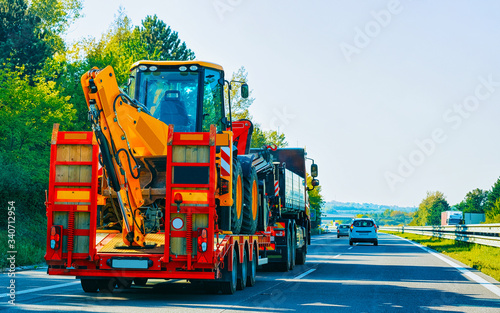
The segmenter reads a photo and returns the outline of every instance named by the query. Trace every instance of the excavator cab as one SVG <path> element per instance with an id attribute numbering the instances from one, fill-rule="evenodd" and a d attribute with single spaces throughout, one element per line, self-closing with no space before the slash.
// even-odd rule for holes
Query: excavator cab
<path id="1" fill-rule="evenodd" d="M 153 117 L 157 118 L 168 125 L 172 124 L 177 132 L 209 132 L 211 123 L 216 125 L 218 131 L 226 129 L 227 120 L 225 116 L 223 101 L 224 81 L 224 75 L 221 66 L 205 62 L 175 62 L 153 61 L 139 61 L 132 66 L 128 91 L 131 98 L 145 105 Z"/>

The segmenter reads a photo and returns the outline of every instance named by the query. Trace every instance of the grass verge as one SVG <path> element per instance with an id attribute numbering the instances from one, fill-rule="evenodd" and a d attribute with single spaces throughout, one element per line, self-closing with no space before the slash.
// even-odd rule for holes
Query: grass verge
<path id="1" fill-rule="evenodd" d="M 492 277 L 498 281 L 500 281 L 500 248 L 458 241 L 436 237 L 431 237 L 408 233 L 402 233 L 386 231 L 379 231 L 381 232 L 391 234 L 408 239 L 421 244 L 451 257 L 459 261 Z"/>
<path id="2" fill-rule="evenodd" d="M 36 265 L 44 262 L 44 258 L 46 247 L 46 217 L 40 214 L 34 214 L 30 217 L 20 217 L 17 221 L 14 236 L 9 236 L 7 229 L 0 228 L 0 268 L 4 271 L 10 266 L 10 262 L 7 258 L 11 256 L 10 251 L 16 251 L 15 256 L 15 266 Z M 14 242 L 9 242 L 9 240 L 14 240 Z M 8 246 L 13 243 L 12 247 Z"/>

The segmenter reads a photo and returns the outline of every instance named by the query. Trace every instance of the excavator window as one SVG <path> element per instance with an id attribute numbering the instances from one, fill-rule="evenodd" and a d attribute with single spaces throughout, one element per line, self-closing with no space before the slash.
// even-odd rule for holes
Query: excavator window
<path id="1" fill-rule="evenodd" d="M 223 99 L 222 97 L 223 93 L 223 87 L 221 84 L 221 73 L 215 70 L 207 68 L 205 71 L 204 83 L 203 106 L 203 110 L 202 131 L 206 132 L 210 131 L 210 125 L 212 124 L 216 125 L 219 131 L 223 129 L 222 120 L 224 116 Z"/>
<path id="2" fill-rule="evenodd" d="M 146 71 L 138 73 L 139 78 L 139 86 L 137 94 L 137 100 L 146 105 L 152 115 L 167 124 L 173 124 L 176 131 L 185 132 L 192 132 L 196 131 L 196 119 L 198 107 L 198 98 L 199 72 L 181 72 L 177 70 L 166 70 L 164 71 Z"/>
<path id="3" fill-rule="evenodd" d="M 172 66 L 158 67 L 154 66 L 134 68 L 131 73 L 131 84 L 129 88 L 130 95 L 139 102 L 145 105 L 153 116 L 167 124 L 173 124 L 176 132 L 194 132 L 201 131 L 206 132 L 210 131 L 210 125 L 215 124 L 218 130 L 225 130 L 224 120 L 223 81 L 223 71 L 197 66 Z"/>

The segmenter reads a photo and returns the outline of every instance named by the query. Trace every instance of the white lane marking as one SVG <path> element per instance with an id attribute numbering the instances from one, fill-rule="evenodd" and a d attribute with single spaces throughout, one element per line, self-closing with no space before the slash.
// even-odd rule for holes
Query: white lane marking
<path id="1" fill-rule="evenodd" d="M 353 249 L 353 247 L 349 247 L 348 250 Z"/>
<path id="2" fill-rule="evenodd" d="M 42 287 L 26 290 L 21 291 L 17 291 L 16 290 L 15 295 L 20 295 L 30 293 L 47 290 L 65 287 L 77 284 L 80 284 L 80 281 L 73 281 L 73 282 L 62 284 L 54 285 L 50 286 Z M 10 295 L 9 293 L 1 295 L 0 294 L 0 298 L 7 297 L 11 296 Z"/>
<path id="3" fill-rule="evenodd" d="M 438 258 L 455 268 L 459 271 L 465 276 L 476 282 L 492 292 L 498 296 L 500 296 L 500 288 L 492 284 L 474 273 L 450 260 L 441 255 L 442 254 L 437 253 L 422 245 L 414 242 L 405 238 L 399 237 L 422 249 L 427 252 Z"/>
<path id="4" fill-rule="evenodd" d="M 337 255 L 332 258 L 336 258 L 342 255 L 340 254 Z"/>
<path id="5" fill-rule="evenodd" d="M 311 273 L 315 271 L 317 269 L 311 269 L 293 278 L 294 279 L 300 279 Z"/>

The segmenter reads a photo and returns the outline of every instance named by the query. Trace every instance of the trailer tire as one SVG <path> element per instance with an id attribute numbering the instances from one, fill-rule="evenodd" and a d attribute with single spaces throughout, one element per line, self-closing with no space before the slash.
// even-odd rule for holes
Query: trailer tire
<path id="1" fill-rule="evenodd" d="M 296 263 L 297 265 L 301 265 L 305 264 L 306 260 L 306 244 L 304 244 L 304 245 L 300 250 L 296 257 Z"/>
<path id="2" fill-rule="evenodd" d="M 244 189 L 243 176 L 241 166 L 237 159 L 233 159 L 233 186 L 232 190 L 233 204 L 231 207 L 231 230 L 233 234 L 240 234 L 242 225 L 243 217 L 243 197 Z"/>
<path id="3" fill-rule="evenodd" d="M 258 197 L 259 197 L 257 175 L 255 168 L 252 167 L 248 176 L 249 177 L 244 177 L 244 196 L 243 217 L 241 231 L 241 233 L 246 234 L 254 234 L 257 230 L 259 214 Z"/>
<path id="4" fill-rule="evenodd" d="M 98 281 L 99 291 L 102 293 L 112 293 L 115 288 L 116 284 L 116 280 L 113 278 L 110 278 L 106 279 L 99 279 Z"/>
<path id="5" fill-rule="evenodd" d="M 120 289 L 127 289 L 131 287 L 133 280 L 129 278 L 125 278 L 121 277 L 116 279 L 117 284 L 117 288 Z"/>
<path id="6" fill-rule="evenodd" d="M 251 287 L 254 286 L 256 279 L 256 274 L 258 263 L 258 255 L 256 247 L 256 245 L 252 252 L 253 256 L 252 261 L 248 261 L 247 266 L 247 271 L 248 275 L 246 285 L 247 287 Z"/>
<path id="7" fill-rule="evenodd" d="M 223 295 L 224 294 L 233 294 L 236 290 L 237 280 L 238 282 L 237 275 L 237 264 L 238 260 L 237 259 L 237 255 L 235 251 L 234 250 L 232 254 L 233 262 L 233 270 L 229 272 L 229 256 L 226 256 L 225 261 L 225 265 L 223 269 L 222 270 L 222 277 L 223 281 L 221 282 L 220 283 L 220 289 Z"/>
<path id="8" fill-rule="evenodd" d="M 290 269 L 291 265 L 291 259 L 292 255 L 291 246 L 291 239 L 290 232 L 288 231 L 286 231 L 286 246 L 287 252 L 285 256 L 284 254 L 285 260 L 282 262 L 278 263 L 278 267 L 280 271 L 285 272 L 286 272 Z"/>
<path id="9" fill-rule="evenodd" d="M 134 278 L 134 285 L 139 286 L 145 286 L 147 284 L 148 278 Z"/>
<path id="10" fill-rule="evenodd" d="M 245 247 L 243 250 L 243 259 L 242 263 L 238 263 L 237 270 L 238 268 L 237 290 L 242 290 L 246 287 L 247 283 L 247 275 L 248 277 L 247 268 L 247 259 L 248 259 Z M 233 266 L 233 271 L 234 269 L 234 264 Z"/>
<path id="11" fill-rule="evenodd" d="M 291 252 L 290 266 L 289 269 L 292 270 L 294 269 L 296 262 L 296 233 L 294 228 L 291 229 L 293 229 L 290 233 L 292 234 L 291 238 L 291 242 L 290 246 Z M 293 225 L 292 226 L 293 228 Z"/>
<path id="12" fill-rule="evenodd" d="M 87 279 L 81 278 L 81 285 L 84 292 L 89 293 L 95 293 L 98 291 L 99 287 L 99 285 L 97 279 Z"/>

